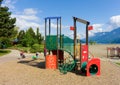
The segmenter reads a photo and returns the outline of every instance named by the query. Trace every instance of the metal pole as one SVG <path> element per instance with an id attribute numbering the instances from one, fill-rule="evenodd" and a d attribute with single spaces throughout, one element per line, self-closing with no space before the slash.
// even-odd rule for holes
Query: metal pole
<path id="1" fill-rule="evenodd" d="M 74 49 L 73 47 L 74 51 L 74 59 L 75 61 L 76 53 L 76 28 L 77 30 L 76 25 L 76 19 L 77 18 L 73 17 L 74 21 Z M 74 68 L 74 72 L 76 67 L 76 65 Z"/>
<path id="2" fill-rule="evenodd" d="M 57 46 L 57 50 L 58 48 L 58 17 L 57 20 L 57 42 L 56 40 Z"/>
<path id="3" fill-rule="evenodd" d="M 80 69 L 82 65 L 81 61 L 82 63 L 82 44 L 80 42 Z"/>
<path id="4" fill-rule="evenodd" d="M 58 43 L 58 17 L 57 20 L 57 43 L 56 41 L 57 45 L 57 59 L 59 59 L 59 54 Z M 58 64 L 58 61 L 57 62 Z"/>
<path id="5" fill-rule="evenodd" d="M 89 21 L 86 25 L 86 44 L 88 47 L 87 51 L 88 53 L 87 57 L 88 55 L 87 60 L 88 62 L 89 52 L 88 39 L 88 29 Z"/>
<path id="6" fill-rule="evenodd" d="M 51 19 L 49 19 L 49 37 L 51 33 Z M 49 51 L 49 56 L 50 54 L 50 49 Z"/>
<path id="7" fill-rule="evenodd" d="M 86 45 L 88 45 L 88 27 L 89 23 L 87 23 L 86 28 Z"/>
<path id="8" fill-rule="evenodd" d="M 108 46 L 107 48 L 107 59 L 108 57 Z"/>
<path id="9" fill-rule="evenodd" d="M 76 19 L 77 18 L 73 17 L 74 21 L 74 59 L 75 61 L 76 51 Z"/>
<path id="10" fill-rule="evenodd" d="M 51 33 L 51 20 L 49 18 L 49 37 Z"/>
<path id="11" fill-rule="evenodd" d="M 45 19 L 45 36 L 44 40 L 45 38 L 44 45 L 44 52 L 45 50 L 44 56 L 46 56 L 46 39 L 47 29 L 46 31 L 47 27 L 47 24 L 46 26 L 47 22 L 47 19 Z"/>
<path id="12" fill-rule="evenodd" d="M 61 17 L 60 19 L 60 49 L 62 46 L 62 41 L 61 30 Z"/>

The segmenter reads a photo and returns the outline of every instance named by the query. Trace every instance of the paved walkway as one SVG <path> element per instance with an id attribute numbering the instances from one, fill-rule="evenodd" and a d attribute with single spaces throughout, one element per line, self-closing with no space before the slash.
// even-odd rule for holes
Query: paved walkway
<path id="1" fill-rule="evenodd" d="M 15 60 L 19 60 L 17 59 L 20 58 L 20 51 L 16 50 L 11 50 L 11 52 L 10 53 L 5 55 L 1 57 L 0 58 L 0 64 L 6 63 L 7 62 Z M 31 57 L 32 56 L 36 54 L 34 53 L 24 53 L 26 57 Z M 39 55 L 41 56 L 39 57 L 43 59 L 44 58 L 43 55 Z"/>
<path id="2" fill-rule="evenodd" d="M 13 60 L 17 60 L 17 59 L 20 55 L 20 51 L 16 50 L 10 50 L 12 51 L 8 54 L 1 57 L 0 58 L 0 64 L 8 62 Z"/>

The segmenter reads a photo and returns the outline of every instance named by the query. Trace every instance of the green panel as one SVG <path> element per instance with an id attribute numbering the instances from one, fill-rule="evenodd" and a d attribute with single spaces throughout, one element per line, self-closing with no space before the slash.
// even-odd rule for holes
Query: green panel
<path id="1" fill-rule="evenodd" d="M 81 67 L 81 71 L 84 73 L 86 73 L 86 70 L 87 62 L 83 62 Z"/>
<path id="2" fill-rule="evenodd" d="M 49 36 L 46 36 L 46 48 L 49 50 L 56 50 L 57 48 L 57 36 L 53 35 Z"/>
<path id="3" fill-rule="evenodd" d="M 64 42 L 63 45 L 64 45 L 63 48 L 68 51 L 72 53 L 73 55 L 73 48 L 74 46 L 73 41 L 74 43 L 73 39 L 69 38 L 68 36 L 64 36 L 63 41 Z"/>
<path id="4" fill-rule="evenodd" d="M 58 38 L 58 48 L 61 49 L 62 48 L 72 53 L 73 53 L 73 48 L 74 44 L 73 43 L 73 39 L 70 38 L 66 36 L 62 35 L 60 35 L 62 36 Z M 46 48 L 49 50 L 56 50 L 57 48 L 57 36 L 55 35 L 49 35 L 51 36 L 46 36 Z M 61 37 L 61 41 L 60 43 L 60 39 Z M 60 45 L 61 42 L 61 47 Z"/>
<path id="5" fill-rule="evenodd" d="M 64 43 L 64 47 L 63 48 L 68 51 L 72 53 L 70 54 L 73 54 L 73 47 L 74 47 L 73 43 Z"/>

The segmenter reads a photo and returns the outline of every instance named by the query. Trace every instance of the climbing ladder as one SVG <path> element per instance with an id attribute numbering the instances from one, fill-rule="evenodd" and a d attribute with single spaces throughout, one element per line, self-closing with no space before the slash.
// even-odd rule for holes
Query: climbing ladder
<path id="1" fill-rule="evenodd" d="M 76 61 L 74 60 L 72 55 L 71 52 L 70 52 L 66 50 L 64 50 L 64 61 L 62 65 L 59 65 L 59 69 L 61 73 L 66 74 L 68 72 L 72 71 L 76 65 Z"/>

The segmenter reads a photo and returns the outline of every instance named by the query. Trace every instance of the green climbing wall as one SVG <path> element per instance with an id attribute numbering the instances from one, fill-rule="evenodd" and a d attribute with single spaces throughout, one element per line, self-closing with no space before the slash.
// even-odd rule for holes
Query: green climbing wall
<path id="1" fill-rule="evenodd" d="M 46 48 L 49 50 L 56 50 L 57 48 L 57 36 L 53 35 L 49 36 L 46 36 Z"/>
<path id="2" fill-rule="evenodd" d="M 58 48 L 61 49 L 62 48 L 72 53 L 73 53 L 73 39 L 70 38 L 66 36 L 62 35 L 61 38 L 61 42 L 60 41 L 60 36 L 58 39 Z M 46 36 L 46 48 L 49 50 L 56 50 L 57 48 L 57 36 L 55 35 L 49 35 L 51 36 Z M 61 44 L 61 48 L 60 46 L 60 42 Z"/>

